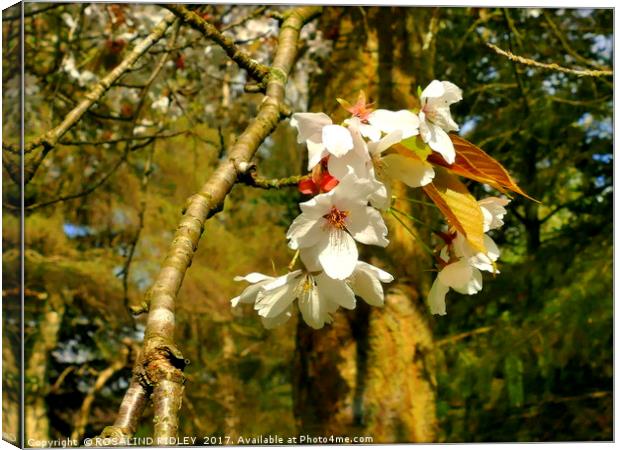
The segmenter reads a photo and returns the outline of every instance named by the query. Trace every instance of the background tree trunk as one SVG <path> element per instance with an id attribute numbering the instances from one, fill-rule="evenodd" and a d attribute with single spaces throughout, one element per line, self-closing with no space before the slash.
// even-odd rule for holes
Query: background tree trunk
<path id="1" fill-rule="evenodd" d="M 57 294 L 51 294 L 46 300 L 41 314 L 38 321 L 38 332 L 30 349 L 26 354 L 25 387 L 27 391 L 25 410 L 25 438 L 27 443 L 31 438 L 38 441 L 45 441 L 50 439 L 49 422 L 46 403 L 46 396 L 49 389 L 49 384 L 47 371 L 49 354 L 57 345 L 60 327 L 64 316 L 65 306 L 63 298 Z"/>

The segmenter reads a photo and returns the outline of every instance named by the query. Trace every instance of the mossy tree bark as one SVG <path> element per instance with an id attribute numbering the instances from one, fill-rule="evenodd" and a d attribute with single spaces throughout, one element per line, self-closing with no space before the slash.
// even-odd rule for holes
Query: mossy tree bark
<path id="1" fill-rule="evenodd" d="M 386 268 L 394 274 L 398 284 L 389 287 L 383 308 L 368 307 L 360 298 L 355 311 L 338 311 L 332 325 L 317 333 L 301 322 L 298 328 L 296 363 L 294 374 L 294 407 L 300 432 L 318 436 L 340 435 L 373 437 L 374 443 L 391 442 L 432 442 L 436 435 L 435 402 L 432 351 L 433 344 L 424 301 L 420 297 L 420 292 L 426 292 L 429 286 L 428 276 L 423 272 L 432 262 L 400 224 L 387 217 L 391 243 L 386 251 L 364 248 L 362 258 Z M 310 111 L 324 111 L 334 116 L 336 121 L 343 119 L 346 113 L 339 108 L 334 98 L 341 97 L 354 101 L 360 89 L 377 102 L 375 107 L 399 109 L 417 107 L 416 86 L 432 81 L 432 32 L 438 22 L 432 11 L 417 9 L 381 8 L 330 8 L 324 14 L 321 24 L 324 35 L 334 39 L 334 49 L 322 75 L 315 80 L 309 106 Z M 393 194 L 399 197 L 415 196 L 404 185 L 394 186 Z M 399 209 L 409 212 L 408 204 L 399 204 Z M 407 225 L 415 229 L 410 220 Z"/>
<path id="2" fill-rule="evenodd" d="M 26 350 L 25 387 L 24 423 L 25 431 L 25 441 L 35 440 L 44 442 L 50 439 L 48 412 L 47 414 L 46 396 L 49 389 L 48 372 L 48 364 L 50 352 L 55 348 L 58 342 L 59 333 L 65 310 L 65 304 L 63 298 L 57 294 L 51 294 L 46 300 L 38 320 L 38 330 L 33 339 L 32 346 Z"/>

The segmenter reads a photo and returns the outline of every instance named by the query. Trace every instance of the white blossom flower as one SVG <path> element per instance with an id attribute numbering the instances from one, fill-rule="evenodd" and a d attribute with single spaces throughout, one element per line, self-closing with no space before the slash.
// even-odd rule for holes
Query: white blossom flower
<path id="1" fill-rule="evenodd" d="M 371 306 L 383 306 L 384 302 L 384 295 L 383 288 L 381 283 L 388 283 L 394 280 L 392 275 L 372 265 L 362 261 L 358 261 L 355 266 L 353 273 L 345 280 L 356 296 L 358 296 Z M 310 249 L 302 249 L 300 252 L 300 258 L 307 270 L 313 273 L 321 272 L 322 268 L 315 252 Z"/>
<path id="2" fill-rule="evenodd" d="M 299 309 L 305 322 L 314 329 L 322 328 L 325 323 L 331 323 L 333 313 L 341 306 L 350 309 L 355 309 L 355 295 L 345 282 L 329 278 L 323 272 L 317 275 L 301 270 L 297 270 L 277 279 L 263 286 L 256 299 L 255 308 L 261 317 L 271 321 L 282 322 L 281 315 L 286 313 L 294 300 L 297 299 Z"/>
<path id="3" fill-rule="evenodd" d="M 96 75 L 91 72 L 87 70 L 79 71 L 76 65 L 74 57 L 70 55 L 64 59 L 62 63 L 62 67 L 65 72 L 69 74 L 70 77 L 78 81 L 78 84 L 83 87 L 97 79 Z"/>
<path id="4" fill-rule="evenodd" d="M 308 170 L 311 170 L 325 156 L 329 154 L 333 155 L 337 157 L 343 156 L 353 148 L 353 142 L 351 134 L 347 128 L 342 126 L 333 124 L 331 119 L 325 113 L 297 113 L 292 115 L 291 125 L 297 128 L 298 132 L 297 143 L 306 143 L 308 150 Z"/>
<path id="5" fill-rule="evenodd" d="M 472 295 L 478 293 L 482 288 L 482 276 L 480 271 L 470 265 L 469 261 L 464 258 L 458 261 L 447 265 L 438 273 L 429 293 L 428 300 L 430 308 L 432 314 L 445 315 L 446 313 L 445 297 L 450 288 L 462 294 Z"/>
<path id="6" fill-rule="evenodd" d="M 310 200 L 300 204 L 302 212 L 291 225 L 287 233 L 290 248 L 295 249 L 311 248 L 316 254 L 323 269 L 328 276 L 335 279 L 342 280 L 350 276 L 354 269 L 358 258 L 358 251 L 355 241 L 370 245 L 387 246 L 387 228 L 380 213 L 366 204 L 374 186 L 368 180 L 359 178 L 351 171 L 338 185 L 328 193 L 320 194 Z"/>
<path id="7" fill-rule="evenodd" d="M 237 307 L 240 303 L 247 304 L 254 304 L 259 294 L 265 286 L 277 279 L 260 273 L 253 272 L 245 276 L 238 276 L 233 279 L 236 281 L 246 281 L 251 283 L 240 295 L 230 300 L 233 308 Z M 282 313 L 275 317 L 269 318 L 261 317 L 261 320 L 265 328 L 270 329 L 282 324 L 292 317 L 291 307 L 287 307 Z"/>
<path id="8" fill-rule="evenodd" d="M 421 92 L 421 110 L 419 113 L 419 131 L 422 138 L 433 150 L 441 154 L 448 164 L 453 164 L 455 160 L 455 150 L 447 132 L 452 131 L 458 131 L 459 127 L 452 119 L 449 108 L 451 104 L 462 100 L 462 90 L 452 83 L 447 81 L 442 81 L 434 80 Z"/>
<path id="9" fill-rule="evenodd" d="M 161 96 L 156 100 L 151 103 L 151 108 L 158 111 L 162 113 L 166 113 L 170 105 L 170 99 L 166 96 Z"/>
<path id="10" fill-rule="evenodd" d="M 435 174 L 431 164 L 413 155 L 405 156 L 397 153 L 383 154 L 388 149 L 403 140 L 402 130 L 394 130 L 375 142 L 365 142 L 362 137 L 360 120 L 354 117 L 349 120 L 349 128 L 353 138 L 354 150 L 339 158 L 330 156 L 328 163 L 329 172 L 338 179 L 342 179 L 351 169 L 357 177 L 367 179 L 373 187 L 369 198 L 371 205 L 379 209 L 384 210 L 390 206 L 390 196 L 389 179 L 399 180 L 412 187 L 418 187 L 423 186 L 431 182 Z"/>
<path id="11" fill-rule="evenodd" d="M 501 227 L 504 223 L 503 218 L 506 213 L 506 209 L 504 207 L 511 201 L 507 199 L 496 197 L 488 197 L 479 201 L 478 202 L 482 210 L 484 221 L 484 232 Z"/>
<path id="12" fill-rule="evenodd" d="M 383 306 L 384 296 L 382 284 L 393 281 L 393 277 L 388 273 L 365 262 L 358 262 L 352 275 L 346 280 L 334 280 L 321 271 L 317 261 L 311 262 L 316 258 L 301 251 L 302 261 L 310 262 L 304 270 L 296 270 L 280 277 L 271 277 L 258 273 L 251 273 L 243 277 L 235 277 L 235 281 L 246 281 L 251 283 L 240 295 L 231 300 L 232 307 L 237 307 L 240 303 L 253 304 L 265 328 L 270 329 L 287 322 L 292 316 L 292 304 L 296 300 L 304 321 L 313 328 L 318 329 L 332 322 L 335 311 L 341 306 L 347 309 L 354 309 L 356 305 L 356 295 L 372 306 Z"/>
<path id="13" fill-rule="evenodd" d="M 349 119 L 345 120 L 345 124 L 349 125 L 352 120 L 356 120 L 361 135 L 373 142 L 377 142 L 381 139 L 382 133 L 388 134 L 394 131 L 400 131 L 404 139 L 418 134 L 419 119 L 413 112 L 406 110 L 392 111 L 383 109 L 373 110 L 372 104 L 366 104 L 366 97 L 363 91 L 360 91 L 357 102 L 353 105 L 349 104 L 346 100 L 337 99 L 340 104 L 353 116 Z"/>

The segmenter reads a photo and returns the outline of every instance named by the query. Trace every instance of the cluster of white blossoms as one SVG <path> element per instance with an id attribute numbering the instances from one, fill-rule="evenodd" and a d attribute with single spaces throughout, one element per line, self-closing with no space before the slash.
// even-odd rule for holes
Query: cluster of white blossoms
<path id="1" fill-rule="evenodd" d="M 492 238 L 485 234 L 484 242 L 487 253 L 479 252 L 472 247 L 461 233 L 456 231 L 446 236 L 446 244 L 441 250 L 439 255 L 440 263 L 443 267 L 438 274 L 429 293 L 428 300 L 432 314 L 446 315 L 445 297 L 450 288 L 464 295 L 472 295 L 478 293 L 482 288 L 482 277 L 481 270 L 493 273 L 499 273 L 495 266 L 495 262 L 499 258 L 500 252 Z M 510 200 L 496 197 L 488 197 L 478 202 L 482 210 L 484 222 L 484 232 L 501 227 L 503 223 L 503 217 L 506 213 L 505 207 Z"/>
<path id="2" fill-rule="evenodd" d="M 325 113 L 297 113 L 292 116 L 291 125 L 298 130 L 298 142 L 306 145 L 308 153 L 308 168 L 313 177 L 300 185 L 300 190 L 315 196 L 300 204 L 301 214 L 293 221 L 286 235 L 291 249 L 297 251 L 303 267 L 276 278 L 257 273 L 235 279 L 251 283 L 240 295 L 231 300 L 233 306 L 243 303 L 253 304 L 265 327 L 271 328 L 287 321 L 291 316 L 295 299 L 304 321 L 316 330 L 331 322 L 334 312 L 340 307 L 352 309 L 356 306 L 356 295 L 371 305 L 382 306 L 384 301 L 383 283 L 389 283 L 394 279 L 389 273 L 359 260 L 357 243 L 386 247 L 388 231 L 381 214 L 391 206 L 390 180 L 399 180 L 411 187 L 426 186 L 436 176 L 433 166 L 414 152 L 403 154 L 391 149 L 394 145 L 418 135 L 426 146 L 441 156 L 447 164 L 453 164 L 456 156 L 455 148 L 447 132 L 459 130 L 450 113 L 450 105 L 462 99 L 461 89 L 449 82 L 435 80 L 420 93 L 421 107 L 417 113 L 408 110 L 392 111 L 383 109 L 371 110 L 362 93 L 355 106 L 338 100 L 351 115 L 341 124 L 335 124 Z M 460 292 L 473 293 L 481 288 L 480 270 L 495 270 L 494 262 L 498 255 L 495 244 L 487 237 L 488 254 L 477 254 L 469 245 L 464 237 L 456 233 L 453 240 L 441 252 L 442 268 L 431 292 L 432 313 L 445 314 L 445 295 L 450 287 Z M 491 199 L 480 203 L 484 209 L 486 230 L 497 227 L 505 210 L 500 199 Z"/>

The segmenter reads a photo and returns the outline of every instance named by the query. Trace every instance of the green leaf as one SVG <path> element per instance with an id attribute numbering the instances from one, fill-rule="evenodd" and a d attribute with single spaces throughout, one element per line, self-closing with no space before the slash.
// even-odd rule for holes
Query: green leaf
<path id="1" fill-rule="evenodd" d="M 418 157 L 423 160 L 426 160 L 428 156 L 432 153 L 432 149 L 425 143 L 423 141 L 419 135 L 410 137 L 401 141 L 400 144 L 409 150 L 415 152 Z"/>

